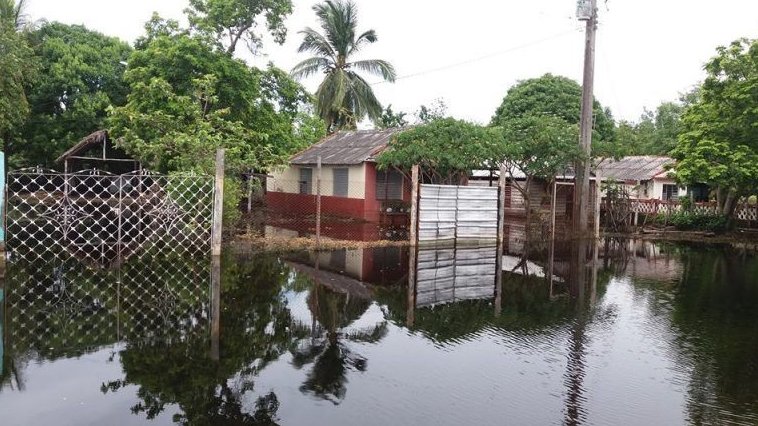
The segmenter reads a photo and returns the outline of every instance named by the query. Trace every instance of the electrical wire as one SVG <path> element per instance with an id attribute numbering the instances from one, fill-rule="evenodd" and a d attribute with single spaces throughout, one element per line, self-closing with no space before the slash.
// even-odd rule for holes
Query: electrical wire
<path id="1" fill-rule="evenodd" d="M 575 28 L 555 34 L 551 36 L 536 40 L 520 45 L 478 57 L 459 62 L 454 63 L 439 67 L 400 76 L 396 77 L 395 81 L 421 76 L 449 69 L 474 63 L 494 57 L 529 47 L 562 37 L 566 35 L 580 31 L 583 27 L 581 28 Z M 369 84 L 374 85 L 389 83 L 386 80 L 381 80 Z"/>

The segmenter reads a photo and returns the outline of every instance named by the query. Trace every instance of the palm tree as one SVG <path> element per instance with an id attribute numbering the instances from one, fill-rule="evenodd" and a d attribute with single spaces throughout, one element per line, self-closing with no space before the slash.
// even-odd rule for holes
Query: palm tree
<path id="1" fill-rule="evenodd" d="M 382 112 L 382 107 L 369 84 L 355 71 L 361 71 L 382 77 L 385 81 L 394 82 L 396 75 L 393 66 L 385 60 L 352 60 L 364 45 L 378 41 L 375 30 L 366 31 L 356 37 L 357 9 L 352 0 L 328 0 L 313 7 L 323 30 L 323 34 L 309 27 L 299 32 L 304 36 L 298 51 L 312 53 L 317 55 L 301 62 L 293 68 L 291 73 L 294 78 L 304 78 L 319 72 L 326 74 L 316 93 L 316 102 L 317 112 L 325 121 L 330 132 L 343 128 L 354 128 L 357 122 L 367 115 L 373 120 L 378 120 Z"/>

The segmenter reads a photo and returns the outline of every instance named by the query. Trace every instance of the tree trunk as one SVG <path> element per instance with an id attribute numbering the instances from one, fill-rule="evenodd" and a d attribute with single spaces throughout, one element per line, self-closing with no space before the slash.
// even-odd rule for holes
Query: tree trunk
<path id="1" fill-rule="evenodd" d="M 723 205 L 722 214 L 731 218 L 733 216 L 737 206 L 737 201 L 739 198 L 737 192 L 733 190 L 729 190 Z"/>

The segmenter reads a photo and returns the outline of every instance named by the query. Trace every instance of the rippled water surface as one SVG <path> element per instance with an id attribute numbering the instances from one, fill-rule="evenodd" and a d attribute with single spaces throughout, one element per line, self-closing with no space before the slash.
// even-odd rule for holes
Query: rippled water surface
<path id="1" fill-rule="evenodd" d="M 113 298 L 108 291 L 62 309 L 60 278 L 47 278 L 40 268 L 29 274 L 22 268 L 9 268 L 4 298 L 2 364 L 0 375 L 0 425 L 159 424 L 422 425 L 499 424 L 595 424 L 599 425 L 758 424 L 758 257 L 729 248 L 629 242 L 623 250 L 603 254 L 581 283 L 573 282 L 556 260 L 552 283 L 538 258 L 530 264 L 506 261 L 500 298 L 495 287 L 466 275 L 466 254 L 419 253 L 417 289 L 408 292 L 409 257 L 407 249 L 394 247 L 316 254 L 275 255 L 271 254 L 227 255 L 222 259 L 220 338 L 214 343 L 208 311 L 208 282 L 203 263 L 171 263 L 173 269 L 144 266 L 156 272 L 150 285 L 171 290 L 171 298 L 149 298 L 141 293 L 156 290 L 141 282 L 140 292 L 129 292 L 127 277 L 120 277 Z M 111 288 L 78 270 L 65 286 L 88 285 Z M 27 292 L 29 285 L 46 288 Z"/>

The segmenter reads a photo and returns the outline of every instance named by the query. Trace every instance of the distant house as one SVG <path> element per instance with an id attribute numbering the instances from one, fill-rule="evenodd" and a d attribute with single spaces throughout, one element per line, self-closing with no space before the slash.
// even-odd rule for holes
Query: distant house
<path id="1" fill-rule="evenodd" d="M 123 149 L 118 147 L 105 130 L 100 130 L 90 134 L 62 154 L 56 159 L 56 163 L 63 164 L 65 173 L 69 173 L 91 169 L 96 169 L 116 174 L 122 174 L 141 170 L 141 163 L 128 155 Z"/>
<path id="2" fill-rule="evenodd" d="M 617 160 L 607 159 L 600 164 L 598 171 L 602 180 L 607 181 L 613 180 L 623 185 L 633 199 L 648 200 L 675 201 L 688 195 L 687 187 L 680 187 L 676 182 L 672 174 L 668 169 L 675 164 L 675 160 L 665 156 L 628 156 Z M 704 189 L 699 186 L 693 189 L 696 199 L 702 198 Z M 705 189 L 705 196 L 707 199 L 707 189 Z"/>
<path id="3" fill-rule="evenodd" d="M 316 144 L 292 157 L 286 168 L 272 173 L 266 180 L 266 204 L 270 210 L 301 214 L 313 214 L 315 210 L 315 201 L 318 159 L 321 158 L 321 208 L 323 214 L 361 219 L 377 223 L 385 213 L 404 209 L 400 206 L 410 203 L 410 184 L 403 174 L 394 170 L 377 170 L 376 158 L 388 145 L 392 137 L 402 129 L 366 130 L 341 132 L 328 136 Z"/>

